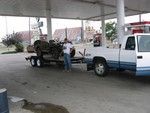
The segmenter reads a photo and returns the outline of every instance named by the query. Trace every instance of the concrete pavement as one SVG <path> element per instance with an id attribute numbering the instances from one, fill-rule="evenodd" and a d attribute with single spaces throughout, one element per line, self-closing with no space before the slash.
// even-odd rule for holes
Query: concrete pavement
<path id="1" fill-rule="evenodd" d="M 16 96 L 26 98 L 28 101 L 36 103 L 52 103 L 57 105 L 61 105 L 68 109 L 69 113 L 149 113 L 150 109 L 149 105 L 150 105 L 150 77 L 135 77 L 134 73 L 126 72 L 119 72 L 112 70 L 107 77 L 102 78 L 96 77 L 93 71 L 87 72 L 85 64 L 77 64 L 73 65 L 73 71 L 70 73 L 62 73 L 63 67 L 59 67 L 54 64 L 48 65 L 42 68 L 36 68 L 31 67 L 29 62 L 25 61 L 25 57 L 31 55 L 26 53 L 18 53 L 20 54 L 8 55 L 0 55 L 0 88 L 6 88 L 8 91 L 8 95 L 12 96 Z M 29 111 L 20 108 L 24 104 L 21 102 L 17 103 L 13 103 L 9 101 L 10 113 L 32 113 Z"/>

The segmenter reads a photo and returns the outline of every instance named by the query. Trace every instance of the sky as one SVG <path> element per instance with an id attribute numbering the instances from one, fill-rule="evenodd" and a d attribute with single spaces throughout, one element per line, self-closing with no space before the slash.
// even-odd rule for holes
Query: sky
<path id="1" fill-rule="evenodd" d="M 27 17 L 12 17 L 6 16 L 8 17 L 2 16 L 0 16 L 0 40 L 1 42 L 1 38 L 5 36 L 6 34 L 10 34 L 14 32 L 12 31 L 16 32 L 21 31 L 25 31 L 29 30 L 29 26 L 30 26 L 35 23 L 36 23 L 36 19 L 34 18 L 30 18 L 30 25 L 29 22 L 29 18 Z M 57 29 L 69 28 L 74 27 L 81 27 L 81 25 L 82 25 L 80 20 L 75 20 L 59 19 L 52 19 L 52 32 L 55 33 L 53 32 Z M 139 15 L 135 15 L 137 16 L 130 16 L 125 18 L 125 23 L 138 22 L 139 20 Z M 102 24 L 98 21 L 94 21 L 89 24 L 91 25 L 97 30 L 99 30 L 101 25 Z M 43 33 L 46 34 L 47 32 L 46 28 L 47 30 L 46 20 L 45 18 L 41 18 L 40 21 L 43 21 L 44 25 L 42 28 Z M 142 14 L 141 20 L 144 21 L 150 21 L 150 13 L 148 14 Z M 116 21 L 116 19 L 110 19 L 112 20 L 108 20 L 105 22 L 112 21 Z M 30 29 L 32 30 L 31 27 Z"/>

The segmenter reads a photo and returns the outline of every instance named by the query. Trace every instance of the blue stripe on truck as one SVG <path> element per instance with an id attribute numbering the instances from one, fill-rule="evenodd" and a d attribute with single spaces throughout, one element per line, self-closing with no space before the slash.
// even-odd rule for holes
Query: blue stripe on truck
<path id="1" fill-rule="evenodd" d="M 123 62 L 115 61 L 107 60 L 107 63 L 110 68 L 121 68 L 127 70 L 135 70 L 136 72 L 136 76 L 150 76 L 150 67 L 137 67 L 136 69 L 136 63 L 128 62 Z M 88 64 L 93 64 L 93 60 L 89 58 L 87 59 L 86 57 L 85 62 Z"/>
<path id="2" fill-rule="evenodd" d="M 112 68 L 119 68 L 131 70 L 136 70 L 136 63 L 128 62 L 122 62 L 116 61 L 108 60 L 106 61 L 109 67 Z M 85 58 L 85 62 L 88 64 L 93 64 L 93 59 L 87 58 Z"/>
<path id="3" fill-rule="evenodd" d="M 136 76 L 150 76 L 150 67 L 137 67 L 136 69 L 136 63 L 128 62 L 123 62 L 115 61 L 107 60 L 107 63 L 110 68 L 120 68 L 128 70 L 135 70 L 136 72 Z M 87 58 L 86 57 L 85 62 L 88 64 L 93 64 L 93 59 Z"/>
<path id="4" fill-rule="evenodd" d="M 136 63 L 130 62 L 120 62 L 120 68 L 131 70 L 136 70 Z"/>
<path id="5" fill-rule="evenodd" d="M 119 68 L 119 61 L 113 61 L 107 60 L 107 63 L 110 68 Z"/>
<path id="6" fill-rule="evenodd" d="M 114 68 L 119 68 L 131 70 L 136 70 L 136 63 L 129 62 L 125 62 L 113 61 L 108 60 L 107 62 L 109 67 Z"/>
<path id="7" fill-rule="evenodd" d="M 136 76 L 150 76 L 150 70 L 142 70 L 144 71 L 139 70 L 141 71 L 136 71 Z"/>
<path id="8" fill-rule="evenodd" d="M 137 67 L 136 76 L 150 76 L 150 67 L 149 66 L 147 67 Z"/>

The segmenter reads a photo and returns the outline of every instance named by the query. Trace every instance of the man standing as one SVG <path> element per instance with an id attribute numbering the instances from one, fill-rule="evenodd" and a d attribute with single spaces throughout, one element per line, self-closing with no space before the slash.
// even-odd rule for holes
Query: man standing
<path id="1" fill-rule="evenodd" d="M 64 58 L 65 70 L 63 71 L 68 72 L 70 72 L 72 68 L 71 63 L 71 61 L 70 54 L 74 48 L 72 44 L 68 42 L 68 40 L 66 37 L 64 40 L 63 50 L 64 54 Z"/>

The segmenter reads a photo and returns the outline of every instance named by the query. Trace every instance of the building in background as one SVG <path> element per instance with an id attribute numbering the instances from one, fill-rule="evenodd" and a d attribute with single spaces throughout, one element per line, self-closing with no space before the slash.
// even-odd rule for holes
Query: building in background
<path id="1" fill-rule="evenodd" d="M 75 28 L 70 28 L 60 29 L 56 29 L 53 35 L 53 39 L 56 40 L 62 41 L 66 38 L 68 38 L 69 41 L 77 42 L 77 43 L 81 42 L 81 27 L 73 27 Z"/>
<path id="2" fill-rule="evenodd" d="M 85 42 L 89 42 L 93 40 L 94 33 L 95 35 L 97 32 L 94 28 L 90 21 L 85 21 L 84 34 L 84 40 Z"/>
<path id="3" fill-rule="evenodd" d="M 22 34 L 21 35 L 22 40 L 23 38 L 22 44 L 26 46 L 29 45 L 30 42 L 34 36 L 32 31 L 28 32 L 30 31 L 21 31 L 16 33 Z"/>

